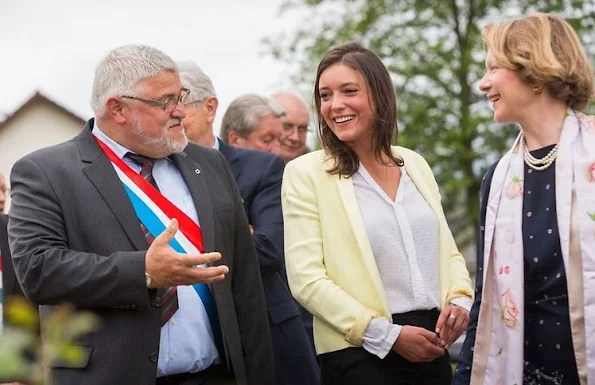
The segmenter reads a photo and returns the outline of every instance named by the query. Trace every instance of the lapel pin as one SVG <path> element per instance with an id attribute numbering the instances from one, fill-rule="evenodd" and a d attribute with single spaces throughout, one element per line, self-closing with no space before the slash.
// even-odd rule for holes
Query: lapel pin
<path id="1" fill-rule="evenodd" d="M 199 168 L 195 169 L 195 172 L 197 175 L 200 174 L 200 170 L 198 169 Z"/>

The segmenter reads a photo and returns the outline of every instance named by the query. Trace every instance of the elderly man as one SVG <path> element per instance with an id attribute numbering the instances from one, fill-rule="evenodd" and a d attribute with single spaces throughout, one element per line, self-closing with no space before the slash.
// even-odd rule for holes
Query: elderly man
<path id="1" fill-rule="evenodd" d="M 96 118 L 88 121 L 80 134 L 70 141 L 29 154 L 15 164 L 11 175 L 12 201 L 9 224 L 9 237 L 17 276 L 27 296 L 40 305 L 42 314 L 61 302 L 70 302 L 78 308 L 94 311 L 101 320 L 101 329 L 76 341 L 85 354 L 77 363 L 55 363 L 53 374 L 55 383 L 60 385 L 79 384 L 274 384 L 272 350 L 259 268 L 242 202 L 228 164 L 219 152 L 189 143 L 181 120 L 186 116 L 184 105 L 190 91 L 183 89 L 175 62 L 161 51 L 148 46 L 130 45 L 114 49 L 97 65 L 90 102 Z"/>
<path id="2" fill-rule="evenodd" d="M 269 152 L 275 155 L 280 155 L 280 142 L 283 132 L 281 117 L 284 113 L 282 109 L 269 99 L 255 94 L 246 94 L 235 99 L 231 102 L 226 111 L 223 118 L 220 134 L 220 138 L 227 144 L 234 147 L 248 148 L 262 151 Z"/>
<path id="3" fill-rule="evenodd" d="M 213 133 L 213 123 L 218 103 L 212 81 L 193 63 L 179 63 L 180 75 L 184 86 L 191 90 L 192 97 L 187 103 L 187 115 L 184 122 L 189 138 L 197 138 L 199 144 L 219 149 L 227 159 L 238 184 L 248 218 L 253 228 L 253 235 L 261 270 L 261 276 L 264 287 L 274 352 L 276 385 L 315 385 L 320 383 L 317 364 L 300 318 L 297 302 L 292 298 L 284 277 L 283 222 L 281 207 L 281 184 L 284 164 L 281 158 L 268 153 L 230 146 L 216 138 Z M 238 99 L 231 104 L 224 120 L 225 125 L 233 115 L 234 126 L 226 125 L 227 138 L 231 138 L 230 143 L 254 143 L 254 148 L 261 148 L 262 138 L 280 132 L 281 126 L 277 109 L 265 99 L 252 95 Z M 244 122 L 254 125 L 249 127 L 242 126 Z"/>
<path id="4" fill-rule="evenodd" d="M 283 129 L 283 133 L 280 140 L 280 155 L 286 163 L 292 160 L 308 151 L 306 145 L 306 139 L 310 122 L 310 118 L 307 105 L 302 96 L 292 91 L 280 91 L 272 95 L 271 99 L 284 110 L 284 115 L 281 117 Z"/>
<path id="5" fill-rule="evenodd" d="M 280 155 L 286 163 L 307 152 L 306 141 L 310 119 L 309 113 L 307 105 L 302 96 L 295 92 L 291 91 L 279 91 L 272 95 L 271 100 L 284 111 L 280 117 L 282 124 L 283 131 L 280 140 Z M 313 317 L 308 311 L 298 304 L 305 328 L 312 346 L 314 345 L 313 332 Z"/>

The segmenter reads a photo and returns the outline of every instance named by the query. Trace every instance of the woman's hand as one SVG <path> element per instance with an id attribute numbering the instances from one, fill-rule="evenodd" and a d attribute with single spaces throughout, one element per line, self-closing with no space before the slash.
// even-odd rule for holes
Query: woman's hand
<path id="1" fill-rule="evenodd" d="M 410 362 L 430 362 L 443 355 L 444 355 L 445 351 L 443 348 L 437 345 L 438 341 L 438 336 L 434 333 L 423 328 L 408 325 L 404 325 L 397 339 L 393 345 L 392 349 Z"/>
<path id="2" fill-rule="evenodd" d="M 464 330 L 466 330 L 469 322 L 469 311 L 458 305 L 451 304 L 443 308 L 441 312 L 436 325 L 436 332 L 439 336 L 440 340 L 440 345 L 446 349 L 448 349 L 452 343 L 457 340 Z"/>

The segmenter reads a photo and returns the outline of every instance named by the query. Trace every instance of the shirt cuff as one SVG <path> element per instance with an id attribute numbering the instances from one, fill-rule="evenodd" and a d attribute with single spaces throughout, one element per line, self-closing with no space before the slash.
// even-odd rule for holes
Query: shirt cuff
<path id="1" fill-rule="evenodd" d="M 458 297 L 451 300 L 450 303 L 461 307 L 468 311 L 470 311 L 474 301 L 469 298 L 465 297 Z"/>
<path id="2" fill-rule="evenodd" d="M 370 353 L 375 355 L 382 359 L 384 359 L 391 350 L 401 331 L 402 327 L 401 325 L 396 325 L 389 322 L 386 318 L 380 317 L 381 318 L 376 318 L 371 321 L 363 335 L 363 341 L 362 345 L 364 349 Z"/>

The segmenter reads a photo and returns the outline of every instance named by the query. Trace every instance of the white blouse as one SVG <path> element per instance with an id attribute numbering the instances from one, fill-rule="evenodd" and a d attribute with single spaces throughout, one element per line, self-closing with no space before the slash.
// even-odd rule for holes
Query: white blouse
<path id="1" fill-rule="evenodd" d="M 427 310 L 439 307 L 439 273 L 438 264 L 439 242 L 439 226 L 437 217 L 408 175 L 404 167 L 400 167 L 401 177 L 395 200 L 392 201 L 360 162 L 359 171 L 352 176 L 357 201 L 387 298 L 390 314 L 397 314 L 417 310 Z M 363 347 L 371 353 L 383 358 L 387 355 L 402 329 L 402 325 L 394 325 L 383 317 L 372 320 L 363 337 Z M 466 300 L 464 307 L 470 307 Z"/>
<path id="2" fill-rule="evenodd" d="M 438 259 L 439 241 L 439 229 L 437 217 L 407 174 L 405 168 L 401 167 L 401 177 L 395 200 L 392 201 L 361 164 L 358 172 L 353 175 L 354 188 L 359 207 L 378 269 L 388 300 L 389 311 L 394 315 L 415 310 L 428 310 L 439 307 Z"/>

